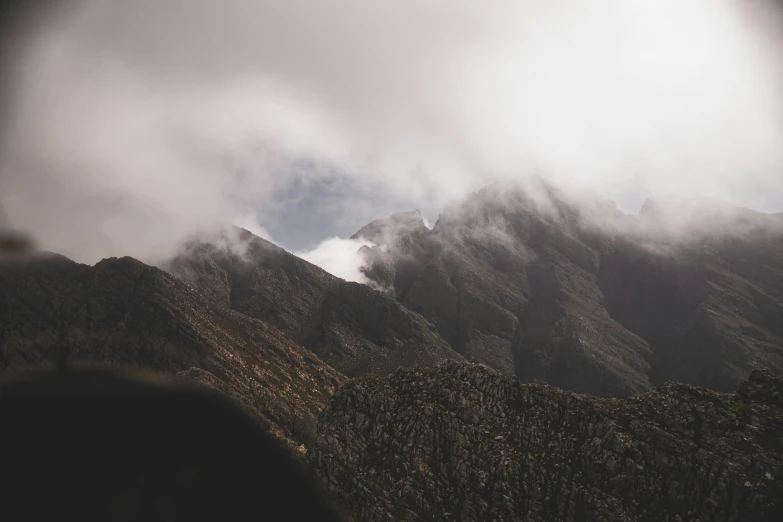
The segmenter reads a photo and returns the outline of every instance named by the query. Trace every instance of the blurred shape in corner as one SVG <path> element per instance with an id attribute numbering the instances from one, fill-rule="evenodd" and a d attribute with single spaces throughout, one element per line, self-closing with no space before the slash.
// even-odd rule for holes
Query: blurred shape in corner
<path id="1" fill-rule="evenodd" d="M 10 258 L 15 258 L 27 255 L 33 253 L 36 248 L 34 240 L 28 235 L 20 231 L 11 229 L 9 221 L 1 204 L 0 207 L 0 260 Z"/>

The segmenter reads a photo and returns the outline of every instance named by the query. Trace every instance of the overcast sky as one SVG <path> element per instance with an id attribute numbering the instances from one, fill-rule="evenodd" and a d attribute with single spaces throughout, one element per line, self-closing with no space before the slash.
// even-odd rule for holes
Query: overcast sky
<path id="1" fill-rule="evenodd" d="M 599 190 L 629 212 L 637 211 L 646 195 L 664 192 L 698 192 L 764 211 L 783 211 L 783 21 L 779 4 L 770 0 L 399 0 L 390 3 L 352 0 L 84 0 L 67 2 L 16 34 L 13 46 L 5 48 L 2 134 L 0 138 L 0 200 L 12 222 L 36 235 L 45 247 L 90 263 L 110 255 L 133 255 L 147 260 L 168 254 L 185 235 L 228 222 L 244 225 L 292 250 L 310 249 L 331 236 L 348 236 L 373 218 L 419 207 L 431 221 L 446 202 L 495 179 L 537 174 Z"/>

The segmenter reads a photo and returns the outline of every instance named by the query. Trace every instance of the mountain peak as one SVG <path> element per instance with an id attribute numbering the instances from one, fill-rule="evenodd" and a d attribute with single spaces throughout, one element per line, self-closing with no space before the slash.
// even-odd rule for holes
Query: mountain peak
<path id="1" fill-rule="evenodd" d="M 411 236 L 417 236 L 428 233 L 429 229 L 425 225 L 423 217 L 420 210 L 416 209 L 411 211 L 395 213 L 388 217 L 375 220 L 363 227 L 352 236 L 351 239 L 364 239 L 372 242 L 380 246 L 385 245 L 392 249 Z"/>

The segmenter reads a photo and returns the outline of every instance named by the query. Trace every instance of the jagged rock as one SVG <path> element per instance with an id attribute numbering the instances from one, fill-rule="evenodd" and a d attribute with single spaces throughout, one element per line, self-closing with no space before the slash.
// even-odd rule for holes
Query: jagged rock
<path id="1" fill-rule="evenodd" d="M 778 407 L 783 408 L 783 400 L 781 382 L 780 376 L 765 370 L 757 370 L 752 371 L 748 380 L 741 383 L 737 393 L 739 397 L 746 401 L 761 402 L 777 405 Z"/>
<path id="2" fill-rule="evenodd" d="M 754 372 L 737 394 L 723 394 L 675 383 L 630 399 L 599 399 L 562 390 L 543 384 L 521 384 L 514 378 L 480 365 L 448 362 L 436 368 L 405 368 L 386 378 L 366 377 L 352 381 L 337 392 L 319 419 L 317 445 L 307 455 L 326 488 L 362 521 L 389 520 L 626 521 L 771 521 L 783 518 L 783 413 L 779 395 L 783 388 L 783 378 L 766 372 Z"/>

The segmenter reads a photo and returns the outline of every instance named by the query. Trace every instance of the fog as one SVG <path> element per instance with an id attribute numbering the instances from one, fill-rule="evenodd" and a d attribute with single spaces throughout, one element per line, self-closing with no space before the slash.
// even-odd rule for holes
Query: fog
<path id="1" fill-rule="evenodd" d="M 278 193 L 288 185 L 293 164 L 306 159 L 311 180 L 337 173 L 416 207 L 439 207 L 495 180 L 539 175 L 567 186 L 591 189 L 635 212 L 647 195 L 696 192 L 766 212 L 783 210 L 783 10 L 771 0 L 592 0 L 522 1 L 400 0 L 395 2 L 207 0 L 83 0 L 66 3 L 19 30 L 5 49 L 2 133 L 0 137 L 0 200 L 12 224 L 33 234 L 42 247 L 88 263 L 112 255 L 131 255 L 152 263 L 174 253 L 186 236 L 235 223 L 286 247 L 286 237 L 266 231 L 282 211 Z M 298 253 L 342 277 L 362 279 L 349 265 L 357 245 L 328 238 L 314 251 Z M 345 204 L 333 210 L 335 221 L 352 217 L 349 193 Z"/>
<path id="2" fill-rule="evenodd" d="M 366 262 L 360 251 L 361 247 L 375 245 L 371 242 L 359 239 L 348 239 L 335 237 L 326 239 L 312 250 L 293 253 L 305 260 L 322 268 L 332 274 L 348 281 L 368 283 L 368 279 L 360 269 Z"/>

